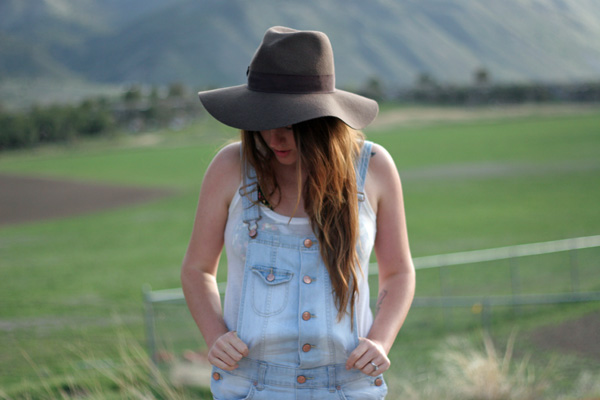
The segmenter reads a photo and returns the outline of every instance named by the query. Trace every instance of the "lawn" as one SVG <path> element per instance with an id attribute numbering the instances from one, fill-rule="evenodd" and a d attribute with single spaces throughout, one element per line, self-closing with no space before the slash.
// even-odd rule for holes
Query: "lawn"
<path id="1" fill-rule="evenodd" d="M 220 146 L 237 137 L 236 132 L 203 120 L 181 132 L 157 132 L 140 136 L 93 140 L 64 146 L 49 146 L 39 149 L 0 154 L 0 173 L 39 175 L 149 187 L 167 187 L 176 191 L 176 195 L 147 203 L 75 217 L 0 227 L 0 372 L 0 392 L 16 397 L 27 391 L 45 390 L 42 383 L 96 370 L 81 360 L 90 358 L 118 364 L 117 333 L 125 332 L 143 345 L 142 284 L 149 283 L 154 290 L 179 287 L 179 267 L 189 239 L 202 173 Z M 395 158 L 403 183 L 410 240 L 413 257 L 600 234 L 600 110 L 576 115 L 553 115 L 409 125 L 405 124 L 376 126 L 366 131 L 368 138 L 385 146 Z M 442 310 L 420 310 L 410 317 L 390 357 L 398 366 L 397 375 L 416 377 L 431 365 L 431 352 L 446 335 L 464 332 L 475 337 L 477 316 L 460 317 L 462 311 L 456 312 L 457 322 L 450 328 L 434 321 L 443 321 Z M 507 310 L 494 314 L 499 340 L 504 343 L 512 327 L 519 324 L 528 329 L 590 312 L 598 307 L 593 304 L 526 309 L 519 316 Z M 502 292 L 502 273 L 472 266 L 452 270 L 452 294 L 467 294 L 492 282 Z M 534 267 L 522 273 L 526 290 L 538 291 L 547 285 L 560 285 L 552 271 L 560 271 L 562 264 L 554 259 L 547 261 L 551 273 L 538 275 Z M 439 273 L 431 271 L 419 271 L 417 295 L 434 295 Z M 583 256 L 591 261 L 583 266 L 583 281 L 589 290 L 600 290 L 600 279 L 591 266 L 598 258 L 598 252 Z M 200 341 L 197 333 L 189 329 L 190 342 Z M 385 112 L 411 112 L 410 108 Z M 220 278 L 224 280 L 225 268 L 220 268 Z"/>

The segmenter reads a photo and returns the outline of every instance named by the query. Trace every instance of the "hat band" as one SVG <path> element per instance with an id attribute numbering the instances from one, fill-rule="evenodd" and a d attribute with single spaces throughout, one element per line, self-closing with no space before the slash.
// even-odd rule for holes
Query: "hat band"
<path id="1" fill-rule="evenodd" d="M 250 90 L 263 92 L 295 94 L 324 93 L 330 93 L 335 91 L 335 75 L 317 75 L 313 76 L 293 75 L 288 75 L 264 73 L 253 71 L 248 71 L 248 87 Z"/>

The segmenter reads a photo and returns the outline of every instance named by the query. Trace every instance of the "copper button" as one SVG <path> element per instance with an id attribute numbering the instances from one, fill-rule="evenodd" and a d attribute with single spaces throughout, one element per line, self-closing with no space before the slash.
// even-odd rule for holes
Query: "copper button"
<path id="1" fill-rule="evenodd" d="M 255 238 L 256 237 L 258 233 L 256 229 L 251 229 L 249 232 L 249 236 L 252 238 Z"/>
<path id="2" fill-rule="evenodd" d="M 312 240 L 310 239 L 305 239 L 304 241 L 304 245 L 306 248 L 310 248 L 313 244 Z"/>
<path id="3" fill-rule="evenodd" d="M 268 274 L 267 278 L 266 276 L 267 281 L 272 282 L 275 278 L 274 274 L 270 273 L 271 274 Z"/>
<path id="4" fill-rule="evenodd" d="M 306 377 L 301 375 L 297 377 L 297 382 L 301 384 L 305 383 L 306 381 Z"/>
<path id="5" fill-rule="evenodd" d="M 215 372 L 212 374 L 212 378 L 217 381 L 221 379 L 221 375 L 217 372 Z"/>
<path id="6" fill-rule="evenodd" d="M 313 347 L 309 344 L 304 344 L 302 347 L 303 352 L 309 352 L 312 348 Z"/>
<path id="7" fill-rule="evenodd" d="M 377 378 L 374 383 L 377 386 L 381 386 L 383 384 L 383 380 L 381 378 Z"/>
<path id="8" fill-rule="evenodd" d="M 312 282 L 312 278 L 310 276 L 306 275 L 303 278 L 303 282 L 306 284 L 310 284 Z"/>
<path id="9" fill-rule="evenodd" d="M 311 313 L 307 311 L 302 314 L 302 319 L 305 321 L 307 321 L 311 319 Z"/>

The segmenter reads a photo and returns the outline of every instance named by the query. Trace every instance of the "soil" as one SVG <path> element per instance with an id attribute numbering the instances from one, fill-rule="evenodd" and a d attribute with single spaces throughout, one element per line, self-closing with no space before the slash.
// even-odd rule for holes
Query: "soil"
<path id="1" fill-rule="evenodd" d="M 41 177 L 21 176 L 5 174 L 0 174 L 0 226 L 73 216 L 149 201 L 173 194 L 171 190 L 141 188 L 56 179 Z"/>
<path id="2" fill-rule="evenodd" d="M 531 334 L 535 344 L 542 349 L 562 351 L 568 353 L 574 353 L 581 356 L 594 358 L 600 360 L 600 310 L 583 316 L 577 319 L 566 321 L 557 325 L 548 326 L 537 329 Z"/>

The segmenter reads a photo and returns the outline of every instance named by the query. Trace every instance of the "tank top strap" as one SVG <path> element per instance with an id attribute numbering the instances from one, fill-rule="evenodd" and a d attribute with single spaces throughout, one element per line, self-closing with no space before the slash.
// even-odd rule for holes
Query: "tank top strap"
<path id="1" fill-rule="evenodd" d="M 364 201 L 364 187 L 368 168 L 371 157 L 371 151 L 373 143 L 369 141 L 364 141 L 359 158 L 357 160 L 355 167 L 357 183 L 357 189 L 359 196 L 359 201 Z"/>
<path id="2" fill-rule="evenodd" d="M 253 238 L 256 237 L 258 230 L 258 222 L 261 218 L 260 211 L 258 205 L 258 184 L 254 168 L 248 163 L 244 162 L 242 157 L 243 166 L 242 167 L 242 185 L 239 191 L 240 196 L 242 200 L 243 216 L 243 222 L 247 224 L 249 236 Z"/>

